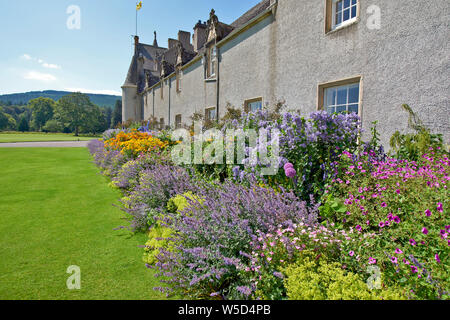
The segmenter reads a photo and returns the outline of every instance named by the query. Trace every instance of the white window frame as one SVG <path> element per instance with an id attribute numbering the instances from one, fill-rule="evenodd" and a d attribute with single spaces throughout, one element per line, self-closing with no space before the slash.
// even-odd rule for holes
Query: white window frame
<path id="1" fill-rule="evenodd" d="M 214 46 L 209 49 L 209 57 L 208 76 L 210 78 L 214 78 L 216 75 L 216 66 L 217 52 L 217 48 Z"/>
<path id="2" fill-rule="evenodd" d="M 332 0 L 332 26 L 331 30 L 336 30 L 344 27 L 354 23 L 358 21 L 359 11 L 359 0 L 356 0 L 356 4 L 352 4 L 354 0 L 350 0 L 350 8 L 349 6 L 350 14 L 350 19 L 344 21 L 344 15 L 343 17 L 344 11 L 344 4 L 345 0 Z M 342 14 L 342 19 L 343 21 L 339 24 L 337 24 L 336 17 L 338 12 L 337 11 L 337 4 L 338 2 L 342 2 L 343 9 L 340 11 Z M 353 7 L 356 7 L 356 13 L 355 17 L 351 18 L 351 12 Z"/>
<path id="3" fill-rule="evenodd" d="M 324 103 L 323 101 L 324 106 L 324 110 L 329 113 L 328 108 L 329 108 L 328 101 L 328 94 L 327 94 L 329 90 L 336 90 L 335 100 L 333 104 L 331 106 L 336 110 L 333 113 L 337 112 L 338 107 L 345 107 L 345 111 L 338 112 L 339 113 L 345 112 L 349 112 L 349 106 L 352 105 L 357 105 L 357 112 L 355 113 L 359 114 L 360 112 L 361 98 L 360 100 L 361 94 L 361 83 L 359 82 L 353 82 L 355 83 L 350 83 L 342 85 L 332 86 L 329 87 L 324 89 Z M 346 88 L 347 93 L 346 94 L 346 100 L 345 104 L 337 104 L 338 94 L 337 95 L 338 89 L 343 89 L 341 88 Z M 355 88 L 353 87 L 358 86 L 358 98 L 357 102 L 349 102 L 349 93 L 350 89 Z"/>
<path id="4" fill-rule="evenodd" d="M 215 107 L 209 107 L 211 108 L 206 108 L 205 111 L 205 119 L 208 121 L 216 121 L 217 119 L 217 108 Z M 213 111 L 215 115 L 214 118 L 211 118 L 210 116 L 210 112 Z"/>

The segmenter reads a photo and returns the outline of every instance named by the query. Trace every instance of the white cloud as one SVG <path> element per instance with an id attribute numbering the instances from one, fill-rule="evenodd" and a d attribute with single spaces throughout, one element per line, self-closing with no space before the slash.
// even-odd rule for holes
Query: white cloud
<path id="1" fill-rule="evenodd" d="M 33 57 L 28 54 L 24 54 L 20 57 L 23 59 L 24 59 L 28 61 L 35 61 L 41 65 L 42 67 L 50 69 L 61 69 L 61 66 L 55 64 L 51 64 L 46 62 L 42 59 Z"/>
<path id="2" fill-rule="evenodd" d="M 30 80 L 34 80 L 46 82 L 49 82 L 57 80 L 58 79 L 54 76 L 50 74 L 42 73 L 34 71 L 30 71 L 24 75 L 24 79 Z"/>
<path id="3" fill-rule="evenodd" d="M 73 92 L 89 93 L 94 94 L 112 95 L 121 96 L 122 94 L 122 93 L 118 91 L 110 90 L 104 89 L 106 90 L 97 90 L 81 88 L 65 88 L 66 91 Z"/>
<path id="4" fill-rule="evenodd" d="M 46 68 L 53 69 L 61 69 L 61 66 L 54 64 L 49 64 L 44 62 L 43 64 L 42 62 L 42 66 Z"/>

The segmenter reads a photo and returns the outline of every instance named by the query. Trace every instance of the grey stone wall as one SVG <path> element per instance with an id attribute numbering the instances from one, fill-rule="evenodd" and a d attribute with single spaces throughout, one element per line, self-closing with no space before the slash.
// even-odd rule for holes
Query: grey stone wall
<path id="1" fill-rule="evenodd" d="M 393 131 L 407 129 L 408 115 L 400 109 L 403 103 L 408 103 L 435 132 L 445 133 L 446 140 L 450 143 L 450 124 L 449 120 L 450 104 L 450 43 L 449 39 L 450 5 L 448 0 L 423 1 L 419 0 L 360 0 L 360 19 L 357 23 L 325 35 L 325 0 L 279 0 L 276 15 L 270 16 L 219 48 L 219 108 L 222 116 L 227 102 L 236 107 L 242 107 L 246 99 L 262 97 L 265 106 L 284 100 L 290 109 L 297 110 L 305 115 L 318 110 L 318 85 L 356 76 L 362 76 L 362 89 L 361 115 L 364 129 L 368 132 L 373 121 L 379 121 L 378 127 L 381 132 L 383 143 L 387 146 Z M 157 119 L 163 117 L 168 125 L 170 98 L 170 124 L 175 125 L 175 114 L 182 114 L 184 123 L 189 123 L 189 117 L 196 111 L 204 112 L 204 108 L 217 106 L 217 81 L 204 81 L 204 67 L 200 60 L 183 71 L 181 93 L 176 92 L 175 76 L 170 79 L 171 85 L 164 85 L 164 100 L 160 99 L 160 87 L 154 89 L 154 108 Z M 370 30 L 367 26 L 368 16 L 367 9 L 371 4 L 381 7 L 381 30 Z M 153 90 L 148 98 L 145 108 L 145 117 L 153 113 Z"/>
<path id="2" fill-rule="evenodd" d="M 363 127 L 368 130 L 372 121 L 378 121 L 384 144 L 388 146 L 388 141 L 393 132 L 406 129 L 408 117 L 401 109 L 402 103 L 407 103 L 419 114 L 423 121 L 435 130 L 446 134 L 447 142 L 450 137 L 449 113 L 450 109 L 450 83 L 449 79 L 450 61 L 449 29 L 450 17 L 450 2 L 446 0 L 423 1 L 419 0 L 361 0 L 360 22 L 328 35 L 324 31 L 324 21 L 325 1 L 312 1 L 280 0 L 276 16 L 277 39 L 274 44 L 276 52 L 275 97 L 284 98 L 289 106 L 299 108 L 304 115 L 317 109 L 317 84 L 350 77 L 358 75 L 362 75 L 362 111 Z M 370 30 L 367 26 L 367 8 L 373 4 L 381 7 L 381 30 Z"/>

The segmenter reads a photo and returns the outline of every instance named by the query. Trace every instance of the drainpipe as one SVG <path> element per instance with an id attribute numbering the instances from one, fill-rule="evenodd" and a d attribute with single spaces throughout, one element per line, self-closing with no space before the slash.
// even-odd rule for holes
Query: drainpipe
<path id="1" fill-rule="evenodd" d="M 216 117 L 217 119 L 215 120 L 219 121 L 220 117 L 220 110 L 219 106 L 220 98 L 220 66 L 219 68 L 220 62 L 220 52 L 218 47 L 216 46 L 216 91 L 216 113 L 217 113 Z"/>

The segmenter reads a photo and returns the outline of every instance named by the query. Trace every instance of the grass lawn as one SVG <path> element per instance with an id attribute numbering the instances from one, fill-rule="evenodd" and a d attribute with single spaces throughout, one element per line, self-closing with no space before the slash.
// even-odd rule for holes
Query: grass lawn
<path id="1" fill-rule="evenodd" d="M 97 138 L 95 137 L 76 137 L 72 134 L 68 134 L 58 133 L 55 134 L 51 133 L 45 134 L 47 133 L 19 133 L 16 132 L 12 133 L 0 133 L 0 143 L 28 142 L 37 142 L 60 141 L 87 141 Z"/>
<path id="2" fill-rule="evenodd" d="M 142 258 L 143 249 L 137 246 L 144 244 L 146 238 L 144 234 L 133 235 L 127 230 L 112 231 L 117 227 L 126 223 L 120 210 L 111 205 L 119 199 L 120 193 L 108 187 L 108 181 L 91 162 L 91 156 L 86 148 L 70 148 L 64 149 L 40 148 L 26 149 L 0 149 L 0 299 L 162 299 L 166 297 L 151 289 L 160 285 L 153 275 L 153 271 L 145 268 Z M 70 265 L 78 265 L 81 269 L 81 290 L 67 290 L 66 282 L 70 275 L 65 272 Z"/>

